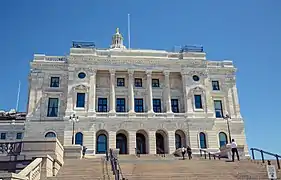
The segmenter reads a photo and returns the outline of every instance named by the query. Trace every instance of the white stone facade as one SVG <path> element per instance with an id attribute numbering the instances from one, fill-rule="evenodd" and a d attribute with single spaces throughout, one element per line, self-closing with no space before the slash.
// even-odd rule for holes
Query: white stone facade
<path id="1" fill-rule="evenodd" d="M 226 119 L 216 118 L 214 100 L 220 100 L 222 104 L 222 111 L 224 115 L 228 114 L 231 118 L 229 122 L 231 135 L 239 145 L 244 145 L 247 153 L 247 147 L 244 128 L 244 123 L 240 113 L 240 109 L 237 92 L 235 76 L 236 69 L 231 61 L 207 61 L 205 52 L 171 52 L 155 50 L 145 50 L 125 49 L 121 33 L 113 37 L 111 48 L 107 49 L 87 48 L 89 47 L 70 48 L 70 55 L 60 57 L 56 56 L 36 55 L 31 63 L 31 70 L 29 78 L 29 95 L 28 110 L 25 137 L 42 137 L 48 132 L 54 132 L 63 145 L 68 145 L 72 144 L 72 125 L 68 117 L 74 113 L 79 117 L 79 122 L 75 123 L 75 133 L 79 132 L 83 133 L 83 145 L 97 153 L 97 136 L 105 133 L 107 140 L 106 144 L 107 148 L 116 148 L 116 135 L 121 133 L 127 138 L 126 153 L 134 155 L 137 145 L 136 134 L 142 134 L 145 138 L 145 153 L 152 154 L 157 153 L 156 136 L 162 135 L 164 143 L 162 147 L 165 153 L 172 153 L 176 150 L 175 134 L 179 134 L 181 138 L 181 146 L 189 145 L 195 151 L 200 150 L 200 132 L 206 133 L 206 149 L 217 151 L 220 145 L 219 138 L 220 131 L 228 135 Z M 48 117 L 48 98 L 59 98 L 57 117 Z M 85 93 L 84 107 L 76 107 L 77 93 Z M 107 112 L 99 112 L 99 98 L 107 98 Z M 117 98 L 125 98 L 125 112 L 117 112 Z M 143 106 L 144 112 L 136 112 L 136 98 L 143 99 Z M 161 99 L 161 112 L 154 112 L 153 99 Z M 59 77 L 59 87 L 50 87 L 51 77 Z M 173 113 L 171 99 L 177 99 L 179 112 Z M 201 108 L 196 108 L 194 95 L 201 95 Z M 219 81 L 219 90 L 213 90 L 212 81 Z M 117 86 L 117 78 L 124 78 L 124 86 Z M 135 87 L 136 78 L 141 79 L 143 87 Z M 152 87 L 153 78 L 159 80 L 159 87 Z M 87 75 L 82 79 L 77 75 L 82 72 Z M 193 80 L 194 75 L 199 77 L 198 81 Z M 115 41 L 114 38 L 120 38 Z"/>

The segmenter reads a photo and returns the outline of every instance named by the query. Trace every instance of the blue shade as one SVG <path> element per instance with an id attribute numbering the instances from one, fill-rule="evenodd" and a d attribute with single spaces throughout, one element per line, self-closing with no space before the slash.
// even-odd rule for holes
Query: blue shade
<path id="1" fill-rule="evenodd" d="M 75 134 L 75 144 L 83 146 L 83 134 L 80 132 L 79 132 Z"/>
<path id="2" fill-rule="evenodd" d="M 87 76 L 86 75 L 84 72 L 80 72 L 78 75 L 78 78 L 83 79 Z"/>
<path id="3" fill-rule="evenodd" d="M 152 87 L 160 87 L 159 79 L 152 79 Z"/>
<path id="4" fill-rule="evenodd" d="M 50 87 L 59 87 L 60 78 L 58 77 L 51 77 Z"/>
<path id="5" fill-rule="evenodd" d="M 194 95 L 195 107 L 197 109 L 202 109 L 202 104 L 201 95 Z"/>
<path id="6" fill-rule="evenodd" d="M 220 147 L 221 147 L 227 144 L 228 143 L 227 136 L 224 132 L 220 132 L 219 135 L 219 139 Z"/>
<path id="7" fill-rule="evenodd" d="M 223 116 L 222 101 L 220 100 L 214 100 L 214 105 L 216 118 L 222 118 Z"/>
<path id="8" fill-rule="evenodd" d="M 157 113 L 160 113 L 161 111 L 161 99 L 153 99 L 153 111 Z"/>
<path id="9" fill-rule="evenodd" d="M 49 98 L 48 105 L 47 117 L 57 117 L 58 115 L 58 107 L 59 99 L 57 98 Z"/>
<path id="10" fill-rule="evenodd" d="M 212 89 L 215 91 L 219 91 L 220 90 L 219 81 L 212 81 Z"/>
<path id="11" fill-rule="evenodd" d="M 22 139 L 22 133 L 17 133 L 16 138 L 17 139 Z"/>
<path id="12" fill-rule="evenodd" d="M 181 148 L 182 147 L 181 136 L 179 134 L 175 134 L 175 143 L 176 149 Z"/>
<path id="13" fill-rule="evenodd" d="M 45 137 L 48 138 L 52 138 L 56 137 L 56 134 L 53 132 L 49 132 L 45 134 Z"/>
<path id="14" fill-rule="evenodd" d="M 107 98 L 98 98 L 98 112 L 107 112 Z"/>
<path id="15" fill-rule="evenodd" d="M 136 144 L 137 150 L 139 154 L 145 154 L 147 153 L 146 148 L 146 139 L 144 135 L 140 133 L 137 133 L 136 136 Z"/>
<path id="16" fill-rule="evenodd" d="M 126 111 L 125 108 L 125 98 L 117 98 L 116 105 L 116 112 L 125 112 Z"/>
<path id="17" fill-rule="evenodd" d="M 123 134 L 117 134 L 116 137 L 116 148 L 120 149 L 119 150 L 119 154 L 128 154 L 127 147 L 127 137 Z"/>
<path id="18" fill-rule="evenodd" d="M 135 87 L 142 87 L 142 79 L 140 78 L 135 78 Z"/>
<path id="19" fill-rule="evenodd" d="M 199 134 L 200 148 L 206 149 L 207 147 L 206 141 L 206 137 L 205 133 L 202 132 Z"/>
<path id="20" fill-rule="evenodd" d="M 6 138 L 6 133 L 1 133 L 1 137 L 0 138 L 1 140 L 5 140 Z"/>
<path id="21" fill-rule="evenodd" d="M 171 100 L 172 112 L 175 113 L 179 113 L 179 110 L 178 99 L 173 99 Z"/>
<path id="22" fill-rule="evenodd" d="M 97 148 L 96 153 L 99 154 L 105 154 L 107 150 L 107 136 L 104 134 L 100 134 L 97 138 Z"/>
<path id="23" fill-rule="evenodd" d="M 143 105 L 143 99 L 138 99 L 137 97 L 134 101 L 135 107 L 135 112 L 144 112 Z"/>
<path id="24" fill-rule="evenodd" d="M 125 79 L 123 78 L 117 78 L 117 86 L 120 87 L 124 87 L 125 85 Z"/>
<path id="25" fill-rule="evenodd" d="M 77 93 L 77 96 L 76 107 L 83 108 L 85 107 L 85 93 Z"/>

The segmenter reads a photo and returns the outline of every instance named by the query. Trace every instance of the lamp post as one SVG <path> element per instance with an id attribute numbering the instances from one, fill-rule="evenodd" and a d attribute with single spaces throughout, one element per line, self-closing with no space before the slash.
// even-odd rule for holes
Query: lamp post
<path id="1" fill-rule="evenodd" d="M 69 117 L 69 121 L 72 122 L 72 146 L 74 143 L 74 135 L 75 123 L 79 122 L 79 117 L 74 114 Z"/>
<path id="2" fill-rule="evenodd" d="M 229 119 L 231 119 L 231 117 L 227 114 L 222 118 L 225 119 L 227 123 L 228 133 L 229 138 L 229 142 L 230 144 L 232 139 L 231 136 L 229 123 Z"/>

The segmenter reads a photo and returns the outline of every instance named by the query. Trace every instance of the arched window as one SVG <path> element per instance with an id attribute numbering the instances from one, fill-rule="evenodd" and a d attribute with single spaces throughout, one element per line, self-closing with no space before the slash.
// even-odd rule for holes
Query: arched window
<path id="1" fill-rule="evenodd" d="M 53 132 L 49 132 L 45 134 L 45 138 L 52 138 L 56 137 L 56 134 Z"/>
<path id="2" fill-rule="evenodd" d="M 75 138 L 75 144 L 81 145 L 82 147 L 83 143 L 83 134 L 81 132 L 77 132 L 79 133 L 76 133 Z"/>
<path id="3" fill-rule="evenodd" d="M 97 149 L 96 153 L 99 154 L 105 154 L 107 150 L 107 136 L 104 134 L 100 134 L 99 136 L 98 134 L 97 141 Z"/>
<path id="4" fill-rule="evenodd" d="M 206 137 L 205 133 L 201 132 L 200 132 L 199 136 L 200 140 L 200 148 L 205 149 L 207 148 Z"/>
<path id="5" fill-rule="evenodd" d="M 220 132 L 219 134 L 219 138 L 220 146 L 221 147 L 227 144 L 228 143 L 227 136 L 224 132 Z"/>
<path id="6" fill-rule="evenodd" d="M 182 146 L 181 140 L 181 136 L 179 134 L 175 134 L 175 143 L 176 149 L 183 147 Z"/>

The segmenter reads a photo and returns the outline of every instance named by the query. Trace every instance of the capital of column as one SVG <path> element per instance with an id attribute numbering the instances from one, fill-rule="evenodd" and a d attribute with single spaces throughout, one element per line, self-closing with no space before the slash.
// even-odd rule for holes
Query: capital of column
<path id="1" fill-rule="evenodd" d="M 146 73 L 147 76 L 151 76 L 152 74 L 152 70 L 147 70 Z"/>
<path id="2" fill-rule="evenodd" d="M 91 75 L 94 76 L 96 75 L 97 71 L 97 69 L 91 69 Z"/>
<path id="3" fill-rule="evenodd" d="M 111 76 L 114 76 L 116 71 L 114 70 L 116 69 L 110 69 L 109 71 Z"/>
<path id="4" fill-rule="evenodd" d="M 130 75 L 132 77 L 134 74 L 134 70 L 128 70 L 129 77 Z"/>
<path id="5" fill-rule="evenodd" d="M 163 71 L 163 72 L 165 76 L 169 76 L 170 75 L 170 71 L 167 70 Z"/>

